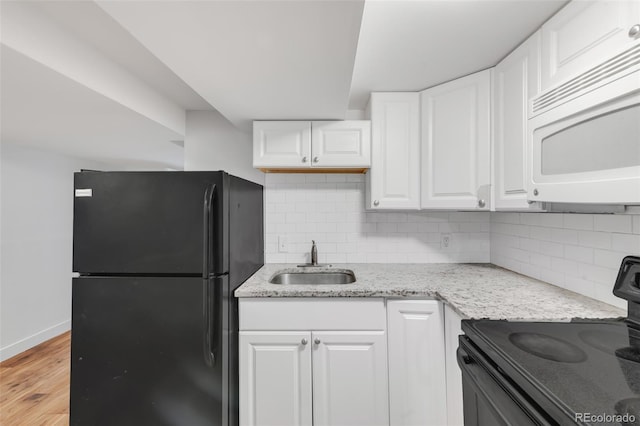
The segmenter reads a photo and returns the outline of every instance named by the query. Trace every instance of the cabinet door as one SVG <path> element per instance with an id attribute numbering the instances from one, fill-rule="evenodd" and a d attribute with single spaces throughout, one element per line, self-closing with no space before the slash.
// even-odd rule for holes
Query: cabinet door
<path id="1" fill-rule="evenodd" d="M 387 302 L 389 348 L 388 353 L 389 377 L 390 425 L 430 425 L 439 426 L 447 424 L 447 413 L 443 316 L 440 303 L 436 301 L 408 300 Z"/>
<path id="2" fill-rule="evenodd" d="M 464 410 L 463 401 L 463 395 L 462 374 L 457 362 L 456 352 L 458 347 L 458 336 L 462 334 L 461 325 L 462 317 L 448 306 L 444 306 L 445 355 L 446 375 L 447 413 L 447 425 L 452 426 L 464 426 L 464 421 L 463 414 Z"/>
<path id="3" fill-rule="evenodd" d="M 542 26 L 542 87 L 543 91 L 571 78 L 616 55 L 640 43 L 640 37 L 631 37 L 629 33 L 632 26 L 640 23 L 640 0 L 617 1 L 599 0 L 597 1 L 572 1 Z"/>
<path id="4" fill-rule="evenodd" d="M 530 206 L 527 202 L 528 153 L 527 148 L 528 100 L 539 92 L 539 59 L 540 33 L 537 32 L 495 67 L 493 77 L 493 160 L 494 210 L 507 210 L 512 209 L 529 210 Z"/>
<path id="5" fill-rule="evenodd" d="M 308 167 L 310 163 L 311 143 L 311 123 L 307 121 L 253 121 L 253 166 L 257 168 L 295 168 Z"/>
<path id="6" fill-rule="evenodd" d="M 421 206 L 426 209 L 467 209 L 488 210 L 490 206 L 490 89 L 491 70 L 486 70 L 421 92 L 422 118 L 422 182 Z"/>
<path id="7" fill-rule="evenodd" d="M 239 348 L 240 412 L 240 425 L 312 425 L 312 380 L 311 357 L 311 333 L 307 332 L 240 332 Z"/>
<path id="8" fill-rule="evenodd" d="M 369 167 L 371 163 L 371 156 L 370 152 L 371 140 L 370 121 L 364 120 L 348 120 L 344 121 L 312 121 L 312 167 Z"/>
<path id="9" fill-rule="evenodd" d="M 367 174 L 366 209 L 420 209 L 420 158 L 419 121 L 420 109 L 418 93 L 372 93 L 369 107 L 372 129 L 372 155 L 371 168 Z"/>
<path id="10" fill-rule="evenodd" d="M 389 425 L 386 350 L 386 336 L 384 331 L 336 331 L 334 332 L 313 332 L 313 389 L 314 425 Z"/>

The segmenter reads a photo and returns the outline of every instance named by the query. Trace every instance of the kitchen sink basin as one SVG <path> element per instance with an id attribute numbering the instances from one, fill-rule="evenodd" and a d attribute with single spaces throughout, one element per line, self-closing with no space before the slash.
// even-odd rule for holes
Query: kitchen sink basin
<path id="1" fill-rule="evenodd" d="M 269 281 L 271 284 L 291 284 L 314 285 L 321 285 L 350 284 L 356 282 L 356 277 L 352 270 L 344 269 L 339 270 L 325 271 L 290 271 L 278 272 L 273 275 Z"/>

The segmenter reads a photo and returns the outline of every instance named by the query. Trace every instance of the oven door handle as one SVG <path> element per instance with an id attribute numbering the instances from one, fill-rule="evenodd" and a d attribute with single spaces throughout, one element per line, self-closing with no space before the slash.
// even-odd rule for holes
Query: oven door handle
<path id="1" fill-rule="evenodd" d="M 461 341 L 460 345 L 456 353 L 458 363 L 463 373 L 463 382 L 467 381 L 471 382 L 476 390 L 483 395 L 495 412 L 509 424 L 529 425 L 541 425 L 545 426 L 555 424 L 542 409 L 538 407 L 518 389 L 496 369 L 483 359 L 484 357 L 474 349 Z M 518 405 L 520 413 L 515 415 L 520 418 L 515 424 L 510 417 L 514 415 L 514 410 L 509 408 L 514 405 Z M 462 340 L 465 336 L 460 336 Z M 505 402 L 510 400 L 510 404 Z"/>

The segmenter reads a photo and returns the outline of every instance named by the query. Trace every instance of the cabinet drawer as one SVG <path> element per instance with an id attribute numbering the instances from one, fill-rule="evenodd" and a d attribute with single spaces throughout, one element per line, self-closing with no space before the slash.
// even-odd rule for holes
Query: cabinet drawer
<path id="1" fill-rule="evenodd" d="M 329 298 L 319 299 L 297 298 L 256 298 L 246 299 L 239 299 L 239 326 L 240 330 L 372 330 L 386 330 L 386 315 L 384 299 L 378 298 Z"/>

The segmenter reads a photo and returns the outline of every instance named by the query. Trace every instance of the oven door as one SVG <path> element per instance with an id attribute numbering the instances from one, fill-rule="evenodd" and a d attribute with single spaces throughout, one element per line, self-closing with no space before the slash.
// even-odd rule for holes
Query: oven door
<path id="1" fill-rule="evenodd" d="M 520 426 L 537 425 L 557 425 L 557 423 L 550 419 L 545 413 L 505 376 L 493 366 L 491 362 L 474 347 L 466 336 L 460 336 L 457 354 L 457 360 L 462 372 L 464 409 L 464 426 L 507 426 L 516 425 Z"/>
<path id="2" fill-rule="evenodd" d="M 530 161 L 531 179 L 528 186 L 528 196 L 530 200 L 543 202 L 621 204 L 640 204 L 640 74 L 639 70 L 530 119 Z"/>

